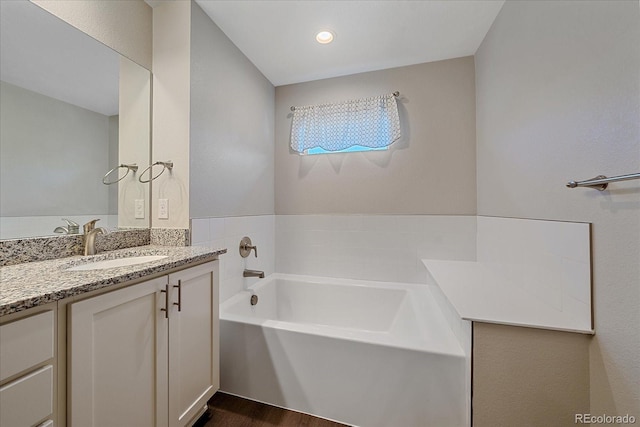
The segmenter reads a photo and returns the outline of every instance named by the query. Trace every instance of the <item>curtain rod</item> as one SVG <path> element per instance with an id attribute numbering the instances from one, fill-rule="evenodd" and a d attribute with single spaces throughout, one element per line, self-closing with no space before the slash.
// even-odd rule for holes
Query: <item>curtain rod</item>
<path id="1" fill-rule="evenodd" d="M 400 92 L 398 91 L 396 91 L 392 93 L 394 97 L 398 97 L 400 96 Z M 291 106 L 290 109 L 291 111 L 295 111 L 296 109 L 296 107 L 295 106 Z"/>

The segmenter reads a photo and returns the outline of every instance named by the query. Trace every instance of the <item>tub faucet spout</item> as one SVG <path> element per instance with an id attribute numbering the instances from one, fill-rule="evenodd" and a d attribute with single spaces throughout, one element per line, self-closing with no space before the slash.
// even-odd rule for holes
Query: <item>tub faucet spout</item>
<path id="1" fill-rule="evenodd" d="M 243 277 L 255 277 L 264 278 L 265 276 L 264 271 L 255 270 L 245 269 L 243 272 Z"/>

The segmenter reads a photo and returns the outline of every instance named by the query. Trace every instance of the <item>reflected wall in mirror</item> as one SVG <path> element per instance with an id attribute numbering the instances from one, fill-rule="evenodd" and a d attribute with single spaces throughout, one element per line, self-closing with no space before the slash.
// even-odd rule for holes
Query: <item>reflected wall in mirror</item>
<path id="1" fill-rule="evenodd" d="M 151 83 L 150 72 L 29 1 L 0 1 L 0 239 L 55 235 L 54 230 L 65 233 L 68 229 L 62 218 L 67 218 L 81 225 L 94 218 L 101 218 L 99 225 L 106 227 L 149 228 L 149 185 L 138 182 L 139 173 L 150 163 L 150 117 Z M 102 178 L 109 170 L 119 165 L 136 163 L 139 167 L 138 173 L 130 173 L 115 185 L 103 185 Z M 122 168 L 108 177 L 112 182 L 123 176 L 127 170 Z M 142 205 L 143 219 L 135 210 Z"/>

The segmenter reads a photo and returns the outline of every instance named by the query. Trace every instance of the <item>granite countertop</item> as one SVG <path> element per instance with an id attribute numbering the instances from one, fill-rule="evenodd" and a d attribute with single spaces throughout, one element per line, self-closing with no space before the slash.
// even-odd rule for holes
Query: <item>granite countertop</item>
<path id="1" fill-rule="evenodd" d="M 9 314 L 69 297 L 123 283 L 150 275 L 164 272 L 190 263 L 201 262 L 215 259 L 217 255 L 226 253 L 226 249 L 219 249 L 203 246 L 172 247 L 148 245 L 111 251 L 92 256 L 74 256 L 52 260 L 19 264 L 0 268 L 0 316 Z M 79 271 L 66 271 L 68 268 L 93 262 L 142 255 L 164 255 L 168 258 L 141 264 L 97 270 Z"/>

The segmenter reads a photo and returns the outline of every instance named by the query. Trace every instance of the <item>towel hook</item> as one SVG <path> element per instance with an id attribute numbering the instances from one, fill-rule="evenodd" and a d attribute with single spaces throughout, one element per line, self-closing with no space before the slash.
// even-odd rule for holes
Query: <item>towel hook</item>
<path id="1" fill-rule="evenodd" d="M 140 174 L 139 181 L 142 183 L 147 183 L 152 181 L 156 179 L 163 174 L 165 170 L 172 170 L 173 166 L 173 163 L 170 159 L 169 161 L 158 161 L 154 163 L 148 167 Z M 158 165 L 162 165 L 163 167 L 162 171 L 158 175 L 154 176 L 147 180 L 143 180 L 143 176 L 148 170 L 151 177 L 152 167 Z"/>
<path id="2" fill-rule="evenodd" d="M 105 174 L 102 180 L 103 184 L 108 185 L 114 184 L 120 181 L 126 177 L 131 171 L 135 174 L 135 173 L 138 169 L 138 167 L 135 162 L 132 164 L 121 164 L 113 168 L 108 172 Z M 109 182 L 107 181 L 107 177 L 113 173 L 113 172 L 119 170 L 121 168 L 125 168 L 128 170 L 127 171 L 124 176 L 114 181 Z"/>

